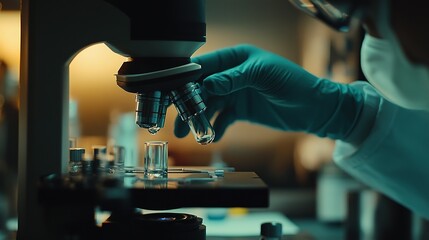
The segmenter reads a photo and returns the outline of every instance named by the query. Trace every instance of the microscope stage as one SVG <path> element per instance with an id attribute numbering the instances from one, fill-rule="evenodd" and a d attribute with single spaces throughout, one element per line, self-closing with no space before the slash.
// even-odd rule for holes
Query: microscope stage
<path id="1" fill-rule="evenodd" d="M 127 173 L 121 177 L 106 174 L 102 176 L 60 176 L 51 175 L 42 179 L 39 189 L 39 199 L 42 205 L 70 205 L 89 204 L 98 205 L 102 208 L 108 210 L 124 204 L 137 208 L 156 210 L 162 210 L 186 207 L 234 207 L 263 208 L 268 207 L 269 193 L 268 187 L 255 172 L 233 172 L 227 171 L 215 174 L 211 169 L 194 167 L 187 168 L 176 168 L 169 170 L 167 178 L 148 179 L 144 174 L 138 171 Z"/>

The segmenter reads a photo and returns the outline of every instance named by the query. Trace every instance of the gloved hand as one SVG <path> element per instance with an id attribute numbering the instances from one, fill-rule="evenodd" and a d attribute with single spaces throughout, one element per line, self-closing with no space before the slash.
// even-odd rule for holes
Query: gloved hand
<path id="1" fill-rule="evenodd" d="M 244 120 L 278 129 L 292 131 L 302 131 L 315 134 L 321 137 L 329 137 L 335 139 L 343 139 L 347 137 L 355 123 L 363 104 L 361 93 L 347 85 L 336 83 L 329 80 L 317 78 L 297 65 L 286 59 L 272 53 L 262 50 L 250 45 L 240 45 L 235 47 L 222 49 L 211 53 L 193 58 L 194 62 L 202 65 L 204 81 L 202 85 L 203 97 L 207 106 L 205 114 L 209 120 L 219 111 L 213 126 L 216 134 L 215 142 L 219 140 L 223 135 L 228 126 L 237 120 Z M 176 118 L 175 127 L 175 135 L 180 138 L 188 135 L 189 127 L 180 118 Z"/>

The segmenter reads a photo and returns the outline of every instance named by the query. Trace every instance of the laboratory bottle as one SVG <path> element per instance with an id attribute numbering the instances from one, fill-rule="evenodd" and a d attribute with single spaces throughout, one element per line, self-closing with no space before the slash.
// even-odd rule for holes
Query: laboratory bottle
<path id="1" fill-rule="evenodd" d="M 125 173 L 125 147 L 121 146 L 113 146 L 113 154 L 114 160 L 113 167 L 110 172 L 116 175 L 124 175 Z"/>
<path id="2" fill-rule="evenodd" d="M 106 172 L 107 158 L 107 147 L 102 145 L 97 145 L 92 147 L 93 151 L 93 155 L 92 168 L 93 173 L 96 174 L 104 172 Z"/>
<path id="3" fill-rule="evenodd" d="M 82 173 L 82 166 L 83 156 L 85 152 L 85 149 L 83 148 L 70 148 L 69 150 L 70 154 L 69 159 L 69 166 L 68 171 L 69 169 L 69 174 L 74 175 L 78 175 Z"/>
<path id="4" fill-rule="evenodd" d="M 282 238 L 282 224 L 278 222 L 266 222 L 261 224 L 261 229 L 260 240 L 281 240 Z"/>

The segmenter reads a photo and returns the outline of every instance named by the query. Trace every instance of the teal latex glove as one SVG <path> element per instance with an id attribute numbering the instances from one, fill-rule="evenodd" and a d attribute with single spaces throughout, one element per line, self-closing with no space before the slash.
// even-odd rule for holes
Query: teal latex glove
<path id="1" fill-rule="evenodd" d="M 363 106 L 362 94 L 348 85 L 336 83 L 329 80 L 318 78 L 294 63 L 282 57 L 250 45 L 240 45 L 230 48 L 226 48 L 193 58 L 193 61 L 201 65 L 204 73 L 202 88 L 207 109 L 205 113 L 209 120 L 219 111 L 213 125 L 216 135 L 215 142 L 220 139 L 229 125 L 238 120 L 248 121 L 278 129 L 290 131 L 301 131 L 315 134 L 321 137 L 329 137 L 335 139 L 345 139 L 353 128 Z M 176 118 L 175 127 L 175 135 L 180 138 L 188 134 L 189 128 L 180 118 Z"/>

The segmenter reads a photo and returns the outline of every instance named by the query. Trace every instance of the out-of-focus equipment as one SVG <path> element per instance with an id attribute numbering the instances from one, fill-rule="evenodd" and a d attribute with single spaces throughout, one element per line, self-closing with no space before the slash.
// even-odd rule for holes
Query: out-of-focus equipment
<path id="1" fill-rule="evenodd" d="M 368 5 L 368 0 L 361 1 L 357 0 L 332 0 L 328 1 L 322 0 L 289 0 L 293 5 L 310 16 L 316 18 L 320 20 L 329 26 L 339 31 L 345 32 L 349 31 L 351 21 L 352 17 L 362 17 L 362 9 Z"/>
<path id="2" fill-rule="evenodd" d="M 69 97 L 68 66 L 75 55 L 84 48 L 93 44 L 103 42 L 114 51 L 129 58 L 117 72 L 117 84 L 124 89 L 137 95 L 136 123 L 154 133 L 163 127 L 166 108 L 172 102 L 179 111 L 180 116 L 195 132 L 197 141 L 202 144 L 210 143 L 215 134 L 204 114 L 205 106 L 202 100 L 197 82 L 201 74 L 201 66 L 190 61 L 190 57 L 205 41 L 205 5 L 203 0 L 189 0 L 185 2 L 173 0 L 139 1 L 123 0 L 22 0 L 22 31 L 20 104 L 20 154 L 18 239 L 108 239 L 112 236 L 131 239 L 142 238 L 138 231 L 142 225 L 151 226 L 171 222 L 177 223 L 185 222 L 199 229 L 200 220 L 186 215 L 161 217 L 157 222 L 150 216 L 135 215 L 134 208 L 151 209 L 167 209 L 185 207 L 266 207 L 268 203 L 268 188 L 254 173 L 225 173 L 223 177 L 213 176 L 206 171 L 201 173 L 187 172 L 171 173 L 161 182 L 141 180 L 137 175 L 118 178 L 98 171 L 86 172 L 85 162 L 82 175 L 74 176 L 67 175 L 69 154 L 68 123 L 68 107 Z M 97 208 L 113 212 L 110 220 L 101 227 L 97 225 L 94 216 Z M 187 177 L 183 180 L 183 174 L 198 174 L 191 180 Z M 163 239 L 148 236 L 147 239 Z"/>
<path id="3" fill-rule="evenodd" d="M 18 164 L 18 117 L 17 88 L 17 79 L 13 77 L 13 75 L 5 62 L 0 59 L 0 236 L 5 236 L 10 234 L 12 229 L 9 228 L 6 223 L 11 219 L 17 217 L 17 200 L 16 196 L 17 186 Z"/>

